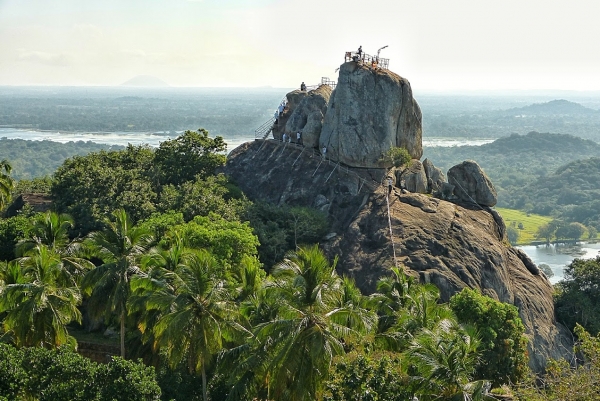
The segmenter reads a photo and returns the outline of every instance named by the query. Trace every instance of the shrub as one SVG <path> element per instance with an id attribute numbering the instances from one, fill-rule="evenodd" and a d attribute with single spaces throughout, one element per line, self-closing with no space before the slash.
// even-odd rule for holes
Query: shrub
<path id="1" fill-rule="evenodd" d="M 526 339 L 523 334 L 525 330 L 524 326 L 518 314 L 518 310 L 515 306 L 497 301 L 483 295 L 477 291 L 466 288 L 450 299 L 450 306 L 460 322 L 475 325 L 481 337 L 481 360 L 476 370 L 475 378 L 492 380 L 493 385 L 497 386 L 511 382 L 515 383 L 522 379 L 527 372 L 528 359 L 526 345 Z"/>

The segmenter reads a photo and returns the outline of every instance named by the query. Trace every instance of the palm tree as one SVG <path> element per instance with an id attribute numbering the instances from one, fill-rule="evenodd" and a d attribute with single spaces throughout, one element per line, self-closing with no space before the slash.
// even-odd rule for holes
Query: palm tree
<path id="1" fill-rule="evenodd" d="M 316 245 L 288 254 L 283 262 L 275 267 L 272 272 L 273 280 L 266 283 L 265 296 L 271 299 L 269 304 L 278 304 L 277 316 L 273 320 L 257 325 L 254 331 L 255 337 L 254 348 L 239 365 L 244 369 L 251 368 L 255 370 L 253 378 L 248 375 L 240 375 L 245 379 L 259 380 L 267 389 L 269 399 L 287 399 L 291 401 L 313 400 L 317 398 L 322 383 L 327 377 L 333 357 L 344 352 L 343 339 L 357 332 L 370 330 L 376 320 L 359 310 L 360 306 L 352 303 L 353 297 L 348 293 L 344 294 L 344 284 L 335 271 L 337 257 L 331 265 Z M 250 384 L 246 383 L 242 386 L 238 385 L 233 389 L 251 388 Z M 234 398 L 238 395 L 233 391 L 229 397 Z"/>
<path id="2" fill-rule="evenodd" d="M 90 297 L 89 304 L 91 313 L 97 316 L 104 315 L 107 320 L 115 313 L 119 318 L 120 324 L 120 340 L 121 356 L 125 358 L 125 321 L 127 314 L 127 303 L 130 293 L 130 277 L 140 272 L 139 263 L 142 256 L 148 251 L 153 240 L 150 231 L 133 226 L 129 217 L 123 209 L 119 209 L 113 213 L 115 221 L 105 220 L 106 227 L 103 231 L 90 233 L 85 242 L 95 256 L 103 262 L 87 273 L 82 281 L 82 288 Z"/>
<path id="3" fill-rule="evenodd" d="M 379 312 L 379 322 L 375 341 L 386 349 L 398 351 L 406 347 L 416 333 L 423 328 L 431 329 L 441 320 L 454 318 L 452 311 L 445 305 L 439 305 L 439 290 L 432 284 L 420 284 L 412 277 L 405 274 L 400 268 L 392 267 L 390 276 L 380 279 L 377 285 L 378 292 L 370 296 L 370 304 Z"/>
<path id="4" fill-rule="evenodd" d="M 58 254 L 44 245 L 38 245 L 18 260 L 19 266 L 14 262 L 7 263 L 2 275 L 4 284 L 0 294 L 0 313 L 6 312 L 3 322 L 4 330 L 10 333 L 16 346 L 40 346 L 48 348 L 55 347 L 63 344 L 76 345 L 75 339 L 69 336 L 66 325 L 73 321 L 81 322 L 81 314 L 77 307 L 81 301 L 81 294 L 71 274 L 67 272 Z M 22 272 L 18 272 L 17 268 L 22 268 Z"/>
<path id="5" fill-rule="evenodd" d="M 203 400 L 208 400 L 206 369 L 216 354 L 222 350 L 225 339 L 231 339 L 235 331 L 243 329 L 233 319 L 234 311 L 231 294 L 223 277 L 225 272 L 208 251 L 200 250 L 192 257 L 175 265 L 173 270 L 163 269 L 162 280 L 154 280 L 149 276 L 141 276 L 132 281 L 132 289 L 135 295 L 149 290 L 149 293 L 143 300 L 146 310 L 158 310 L 160 314 L 152 328 L 155 349 L 163 350 L 173 368 L 184 361 L 190 373 L 200 375 L 202 379 Z M 130 305 L 137 303 L 140 299 L 132 298 Z M 139 327 L 143 330 L 149 327 Z"/>
<path id="6" fill-rule="evenodd" d="M 485 390 L 488 385 L 487 381 L 472 381 L 479 356 L 477 349 L 480 343 L 476 331 L 471 327 L 461 327 L 454 320 L 446 319 L 439 322 L 433 330 L 424 329 L 413 339 L 407 354 L 417 373 L 412 380 L 420 400 L 481 400 L 494 399 L 486 394 Z"/>
<path id="7" fill-rule="evenodd" d="M 17 245 L 17 255 L 24 255 L 30 250 L 41 244 L 45 245 L 51 250 L 59 254 L 66 271 L 70 273 L 76 280 L 78 284 L 85 273 L 94 267 L 93 263 L 83 257 L 79 257 L 84 252 L 79 241 L 71 241 L 68 235 L 68 230 L 73 227 L 74 222 L 71 216 L 67 214 L 59 214 L 49 211 L 37 217 L 33 224 L 33 237 L 28 239 L 21 240 Z"/>
<path id="8" fill-rule="evenodd" d="M 9 176 L 12 170 L 12 166 L 10 164 L 7 160 L 2 160 L 0 163 L 0 212 L 7 205 L 10 200 L 12 190 L 14 186 L 14 180 Z"/>

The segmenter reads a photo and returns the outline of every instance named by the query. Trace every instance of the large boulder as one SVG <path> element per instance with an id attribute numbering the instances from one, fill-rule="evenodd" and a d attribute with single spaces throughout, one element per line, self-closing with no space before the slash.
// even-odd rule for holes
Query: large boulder
<path id="1" fill-rule="evenodd" d="M 397 183 L 399 178 L 399 183 L 403 183 L 404 188 L 409 191 L 415 193 L 426 193 L 428 188 L 427 183 L 427 178 L 426 173 L 424 167 L 419 160 L 412 159 L 406 169 L 401 171 L 399 177 L 397 177 Z"/>
<path id="2" fill-rule="evenodd" d="M 434 164 L 428 159 L 423 160 L 423 166 L 427 177 L 428 189 L 428 193 L 439 193 L 442 191 L 443 185 L 446 181 L 445 175 L 441 169 L 434 166 Z"/>
<path id="3" fill-rule="evenodd" d="M 547 358 L 570 357 L 571 337 L 554 319 L 553 287 L 526 256 L 506 244 L 505 227 L 500 216 L 490 208 L 467 204 L 456 204 L 422 194 L 394 192 L 389 198 L 389 218 L 387 203 L 387 188 L 378 184 L 385 181 L 385 170 L 349 169 L 325 162 L 298 147 L 283 147 L 281 143 L 253 141 L 240 146 L 230 153 L 224 170 L 241 188 L 251 200 L 262 199 L 274 204 L 315 207 L 327 213 L 331 225 L 331 233 L 322 244 L 331 257 L 339 255 L 338 272 L 354 277 L 358 286 L 366 293 L 375 291 L 378 278 L 389 274 L 389 267 L 397 263 L 404 266 L 409 274 L 419 277 L 421 281 L 433 283 L 440 289 L 443 302 L 466 287 L 478 289 L 492 298 L 517 306 L 529 340 L 530 366 L 537 372 L 542 372 Z M 390 223 L 394 241 L 390 237 Z"/>
<path id="4" fill-rule="evenodd" d="M 421 111 L 413 97 L 410 84 L 407 80 L 388 70 L 368 68 L 368 66 L 353 62 L 347 62 L 341 66 L 337 86 L 331 96 L 321 132 L 319 148 L 327 147 L 328 157 L 350 166 L 371 168 L 388 167 L 381 161 L 382 155 L 392 147 L 405 147 L 413 159 L 420 159 L 422 155 L 422 134 Z"/>
<path id="5" fill-rule="evenodd" d="M 475 161 L 468 160 L 452 167 L 448 172 L 448 182 L 455 186 L 454 193 L 458 200 L 463 202 L 472 203 L 488 206 L 494 206 L 497 201 L 497 193 L 491 181 L 485 173 Z"/>
<path id="6" fill-rule="evenodd" d="M 291 115 L 286 122 L 285 131 L 295 141 L 297 132 L 302 131 L 302 138 L 304 146 L 313 147 L 318 147 L 322 124 L 325 115 L 327 111 L 327 107 L 332 91 L 330 85 L 320 85 L 318 88 L 309 92 L 296 104 L 297 100 L 296 95 L 293 102 L 288 101 L 288 105 Z"/>

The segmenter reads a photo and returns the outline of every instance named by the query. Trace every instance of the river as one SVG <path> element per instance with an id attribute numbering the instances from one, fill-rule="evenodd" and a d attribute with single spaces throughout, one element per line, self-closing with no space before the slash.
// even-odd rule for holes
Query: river
<path id="1" fill-rule="evenodd" d="M 600 243 L 579 243 L 576 245 L 553 245 L 547 246 L 543 245 L 539 246 L 530 245 L 526 246 L 516 246 L 525 252 L 537 265 L 542 264 L 547 264 L 552 269 L 554 276 L 550 278 L 550 282 L 554 284 L 563 278 L 564 268 L 570 264 L 575 258 L 590 259 L 600 255 Z"/>

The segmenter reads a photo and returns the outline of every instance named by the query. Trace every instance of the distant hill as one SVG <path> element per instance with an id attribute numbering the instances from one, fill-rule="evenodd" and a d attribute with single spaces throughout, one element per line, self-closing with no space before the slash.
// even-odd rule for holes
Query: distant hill
<path id="1" fill-rule="evenodd" d="M 158 78 L 153 76 L 145 75 L 139 75 L 121 84 L 121 86 L 138 87 L 169 87 L 170 85 Z"/>
<path id="2" fill-rule="evenodd" d="M 531 196 L 530 187 L 546 177 L 551 177 L 560 167 L 581 159 L 587 159 L 600 155 L 600 144 L 571 135 L 531 132 L 526 135 L 513 134 L 482 146 L 442 147 L 424 148 L 424 157 L 428 158 L 445 172 L 451 167 L 465 160 L 475 160 L 489 176 L 495 186 L 498 193 L 498 206 L 523 210 L 530 209 L 537 213 L 548 215 L 554 208 L 551 203 L 541 202 L 537 196 Z M 578 191 L 577 186 L 579 181 L 573 181 L 572 190 Z M 589 176 L 597 180 L 597 173 Z"/>
<path id="3" fill-rule="evenodd" d="M 599 114 L 599 111 L 585 107 L 580 104 L 562 99 L 561 99 L 543 103 L 538 103 L 523 107 L 510 109 L 505 112 L 515 115 L 576 115 Z"/>

